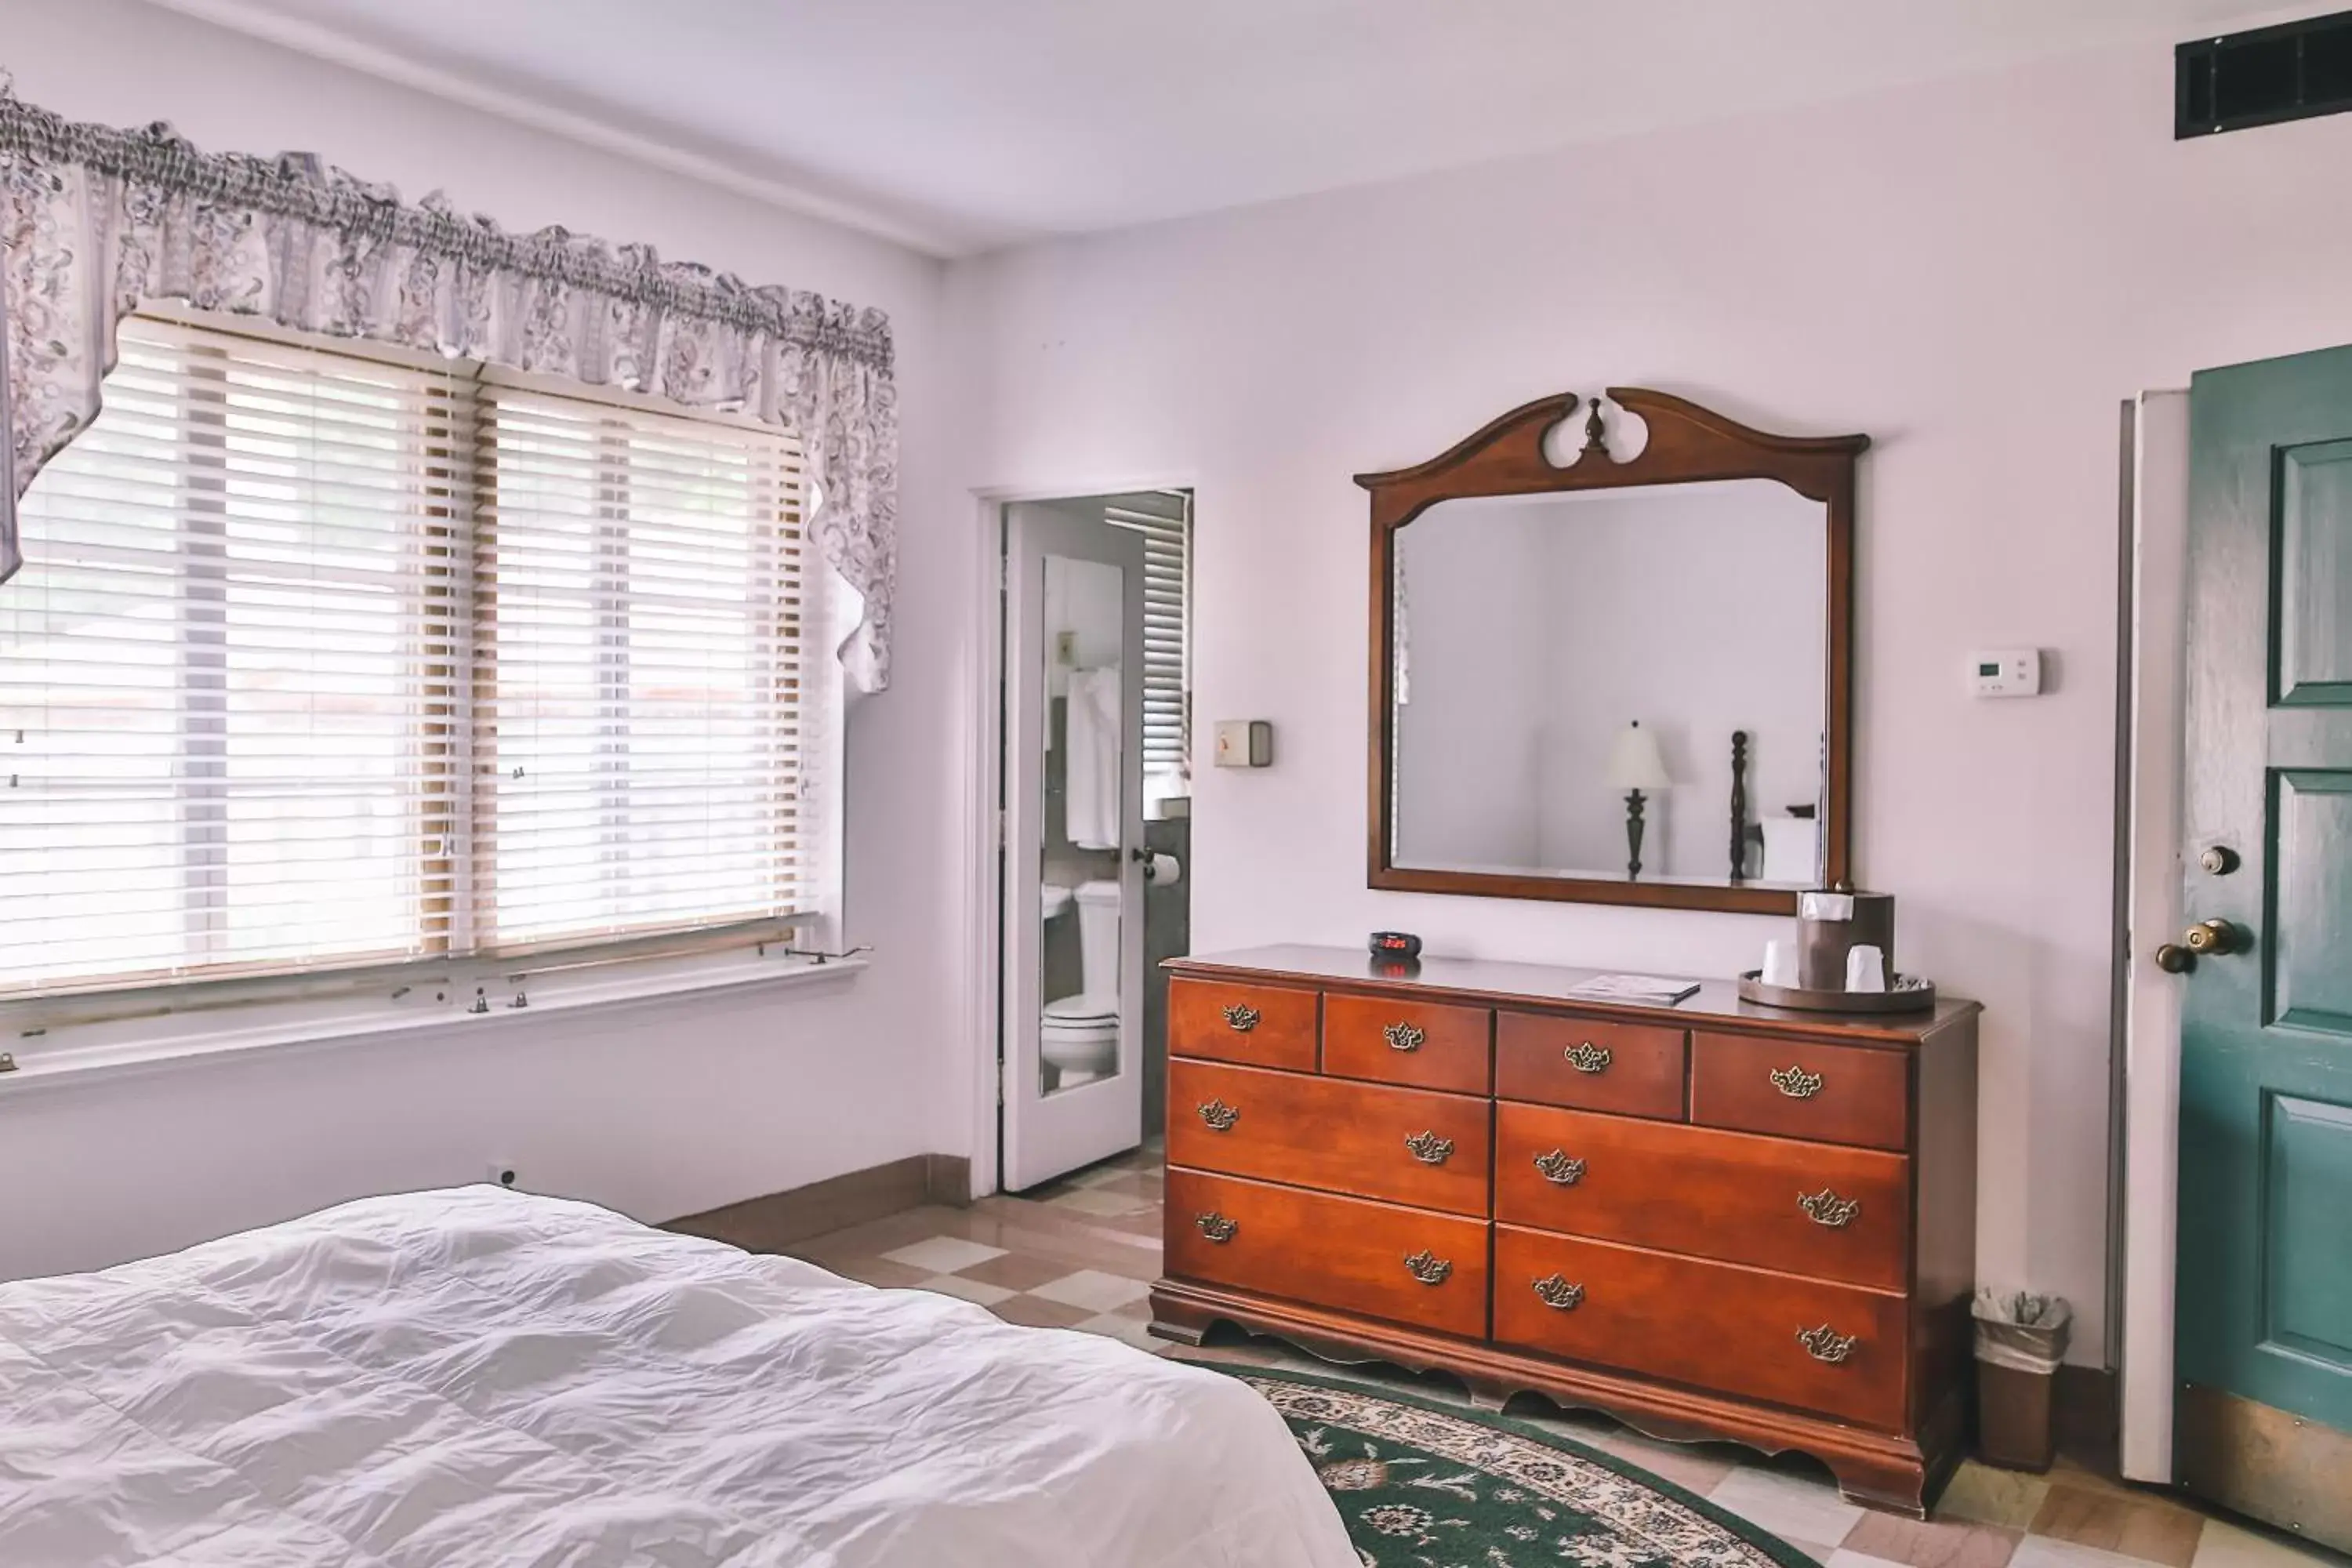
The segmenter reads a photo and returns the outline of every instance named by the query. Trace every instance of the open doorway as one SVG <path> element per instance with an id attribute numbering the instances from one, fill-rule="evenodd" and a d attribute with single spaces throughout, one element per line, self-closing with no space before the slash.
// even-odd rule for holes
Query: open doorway
<path id="1" fill-rule="evenodd" d="M 1150 490 L 1010 503 L 1001 509 L 1000 867 L 999 1185 L 1018 1192 L 1138 1147 L 1163 1118 L 1166 1067 L 1164 958 L 1189 951 L 1190 646 L 1192 496 L 1184 490 Z"/>

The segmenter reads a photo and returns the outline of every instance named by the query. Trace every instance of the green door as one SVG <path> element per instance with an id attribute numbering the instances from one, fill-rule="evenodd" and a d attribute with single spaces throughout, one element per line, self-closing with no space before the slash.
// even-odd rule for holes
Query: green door
<path id="1" fill-rule="evenodd" d="M 2183 965 L 2176 1462 L 2190 1489 L 2338 1547 L 2352 1548 L 2352 347 L 2201 373 L 2192 384 L 2182 909 L 2190 926 L 2162 960 Z"/>

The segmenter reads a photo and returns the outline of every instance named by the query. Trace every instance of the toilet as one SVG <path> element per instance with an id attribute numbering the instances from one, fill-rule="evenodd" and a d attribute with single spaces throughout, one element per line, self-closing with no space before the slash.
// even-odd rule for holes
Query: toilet
<path id="1" fill-rule="evenodd" d="M 1113 879 L 1082 882 L 1073 892 L 1079 925 L 1081 961 L 1080 994 L 1049 1002 L 1043 1008 L 1040 1026 L 1040 1056 L 1067 1084 L 1071 1075 L 1107 1076 L 1117 1069 L 1119 1043 L 1120 884 Z M 1048 900 L 1049 911 L 1059 901 Z"/>

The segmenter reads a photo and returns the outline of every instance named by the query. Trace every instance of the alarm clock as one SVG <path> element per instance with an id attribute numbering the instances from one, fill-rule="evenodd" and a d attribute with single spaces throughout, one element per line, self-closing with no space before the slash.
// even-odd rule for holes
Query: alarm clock
<path id="1" fill-rule="evenodd" d="M 1369 937 L 1369 950 L 1373 958 L 1400 963 L 1409 963 L 1417 960 L 1423 950 L 1422 939 L 1414 934 L 1398 931 L 1374 931 Z"/>

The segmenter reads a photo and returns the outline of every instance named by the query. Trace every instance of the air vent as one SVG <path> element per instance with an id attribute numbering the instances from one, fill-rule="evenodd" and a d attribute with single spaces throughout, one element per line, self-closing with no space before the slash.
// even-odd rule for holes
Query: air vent
<path id="1" fill-rule="evenodd" d="M 2352 13 L 2344 13 L 2179 45 L 2176 50 L 2176 139 L 2236 131 L 2352 110 Z"/>

